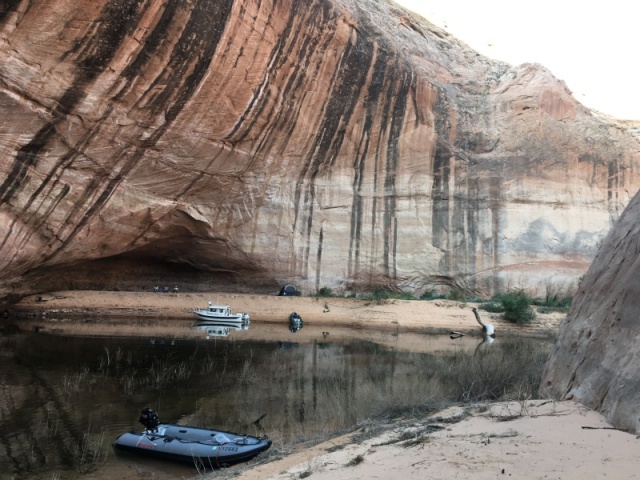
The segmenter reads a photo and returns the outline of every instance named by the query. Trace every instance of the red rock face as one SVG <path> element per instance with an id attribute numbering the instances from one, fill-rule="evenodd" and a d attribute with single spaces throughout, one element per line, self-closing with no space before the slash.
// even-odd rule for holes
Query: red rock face
<path id="1" fill-rule="evenodd" d="M 164 2 L 137 0 L 37 0 L 30 2 L 9 1 L 0 7 L 0 260 L 0 278 L 7 292 L 66 286 L 104 285 L 158 276 L 157 264 L 191 279 L 198 272 L 210 272 L 207 281 L 238 282 L 265 290 L 285 281 L 310 292 L 325 286 L 356 292 L 382 286 L 418 291 L 441 284 L 487 292 L 516 285 L 540 290 L 551 284 L 566 285 L 586 270 L 598 244 L 638 187 L 638 140 L 625 128 L 594 116 L 575 101 L 564 84 L 539 65 L 510 66 L 484 58 L 439 29 L 389 3 L 365 0 L 308 0 L 300 1 L 204 0 Z"/>

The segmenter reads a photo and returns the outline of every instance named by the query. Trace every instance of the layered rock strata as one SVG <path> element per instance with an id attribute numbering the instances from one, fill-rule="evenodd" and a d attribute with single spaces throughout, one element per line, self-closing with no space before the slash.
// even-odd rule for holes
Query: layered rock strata
<path id="1" fill-rule="evenodd" d="M 381 286 L 418 291 L 441 284 L 487 292 L 506 287 L 553 288 L 567 284 L 585 271 L 597 246 L 638 187 L 639 142 L 628 130 L 592 114 L 575 100 L 565 85 L 539 65 L 510 66 L 481 56 L 440 29 L 384 0 L 204 0 L 156 2 L 149 0 L 11 0 L 0 6 L 0 277 L 5 293 L 96 283 L 108 276 L 119 279 L 147 275 L 151 264 L 164 264 L 206 273 L 225 282 L 245 281 L 266 286 L 289 281 L 310 292 L 325 286 L 356 292 Z"/>

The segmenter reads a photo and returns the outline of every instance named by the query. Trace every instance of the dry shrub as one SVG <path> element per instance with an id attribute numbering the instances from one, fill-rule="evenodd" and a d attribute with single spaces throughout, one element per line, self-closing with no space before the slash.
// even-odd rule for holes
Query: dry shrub
<path id="1" fill-rule="evenodd" d="M 540 382 L 543 366 L 549 353 L 539 347 L 539 343 L 524 339 L 502 344 L 497 342 L 479 349 L 472 355 L 464 353 L 457 353 L 450 359 L 449 368 L 451 384 L 456 401 L 475 401 L 531 398 L 536 396 Z"/>

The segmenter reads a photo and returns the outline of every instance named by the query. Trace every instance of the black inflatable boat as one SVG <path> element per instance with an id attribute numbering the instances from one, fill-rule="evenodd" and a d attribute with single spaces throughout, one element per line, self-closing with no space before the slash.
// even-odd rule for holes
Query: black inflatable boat
<path id="1" fill-rule="evenodd" d="M 209 468 L 223 468 L 239 462 L 247 461 L 270 447 L 272 442 L 266 436 L 260 437 L 216 430 L 170 424 L 159 424 L 156 429 L 139 432 L 134 431 L 122 434 L 112 443 L 115 449 L 158 458 L 192 464 Z"/>

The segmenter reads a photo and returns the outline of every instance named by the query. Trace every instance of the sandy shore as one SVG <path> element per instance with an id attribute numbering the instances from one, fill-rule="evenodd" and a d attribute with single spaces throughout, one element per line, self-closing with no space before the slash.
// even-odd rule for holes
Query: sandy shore
<path id="1" fill-rule="evenodd" d="M 208 293 L 177 293 L 86 291 L 62 291 L 43 295 L 34 295 L 23 299 L 13 310 L 10 317 L 19 319 L 21 330 L 33 330 L 62 335 L 150 336 L 168 339 L 195 338 L 203 336 L 203 332 L 192 329 L 195 318 L 192 309 L 206 307 L 209 300 L 215 304 L 231 306 L 234 312 L 247 312 L 251 318 L 251 326 L 248 331 L 240 332 L 243 340 L 314 342 L 329 332 L 332 340 L 348 339 L 354 336 L 399 350 L 425 352 L 476 346 L 482 341 L 481 330 L 471 310 L 476 304 L 446 300 L 425 301 L 387 300 L 376 302 L 368 300 L 340 298 L 288 297 L 248 294 Z M 500 315 L 481 311 L 483 320 L 494 325 L 499 337 L 517 336 L 539 338 L 553 337 L 565 315 L 558 313 L 540 315 L 530 325 L 520 326 L 503 320 Z M 305 327 L 293 336 L 288 330 L 289 316 L 295 310 L 304 320 Z M 448 335 L 452 331 L 464 333 L 463 337 L 450 342 Z M 446 342 L 432 334 L 446 335 Z M 231 338 L 241 338 L 234 333 Z"/>
<path id="2" fill-rule="evenodd" d="M 640 475 L 637 436 L 610 428 L 601 415 L 573 402 L 530 401 L 450 409 L 433 417 L 416 418 L 387 425 L 364 426 L 356 432 L 300 451 L 292 451 L 282 459 L 234 473 L 234 478 L 287 480 L 310 477 L 314 479 L 388 479 L 512 478 L 531 479 L 635 478 Z M 67 334 L 112 334 L 131 335 L 162 334 L 179 336 L 188 330 L 194 319 L 192 309 L 212 303 L 231 306 L 235 312 L 250 313 L 252 325 L 261 325 L 262 338 L 272 330 L 278 336 L 292 311 L 298 312 L 305 321 L 305 328 L 296 334 L 297 341 L 319 335 L 323 331 L 330 330 L 332 337 L 358 329 L 363 338 L 372 338 L 381 332 L 403 332 L 400 348 L 419 350 L 427 343 L 425 333 L 464 332 L 466 339 L 475 339 L 480 332 L 470 308 L 475 304 L 443 300 L 426 302 L 390 300 L 380 302 L 335 298 L 285 297 L 245 294 L 197 293 L 106 292 L 64 291 L 24 298 L 10 313 L 10 319 Z M 523 327 L 506 322 L 498 315 L 481 311 L 483 319 L 495 325 L 498 336 L 547 336 L 555 334 L 564 314 L 539 314 L 533 323 Z"/>
<path id="3" fill-rule="evenodd" d="M 453 408 L 433 416 L 387 426 L 384 432 L 367 438 L 366 427 L 353 434 L 328 441 L 311 449 L 293 454 L 280 460 L 245 471 L 238 478 L 249 480 L 290 480 L 308 477 L 319 480 L 392 479 L 494 479 L 498 478 L 583 480 L 604 478 L 623 479 L 638 478 L 640 462 L 637 453 L 639 442 L 635 435 L 612 429 L 599 414 L 573 402 L 530 401 L 519 403 L 499 403 L 465 408 Z"/>
<path id="4" fill-rule="evenodd" d="M 86 291 L 64 291 L 26 297 L 12 310 L 20 315 L 28 312 L 34 319 L 88 317 L 169 320 L 178 322 L 194 320 L 192 309 L 205 307 L 210 300 L 214 304 L 231 306 L 234 312 L 248 312 L 252 323 L 285 323 L 292 311 L 299 313 L 308 325 L 357 328 L 371 330 L 381 330 L 393 328 L 403 331 L 445 333 L 456 331 L 477 335 L 480 330 L 470 309 L 477 304 L 447 300 L 415 301 L 389 299 L 378 302 L 368 300 L 341 298 L 285 297 L 263 295 L 216 293 L 177 293 Z M 556 331 L 565 314 L 538 314 L 535 321 L 525 326 L 519 326 L 503 320 L 500 314 L 481 312 L 483 320 L 494 324 L 498 333 L 528 336 L 547 335 Z"/>

